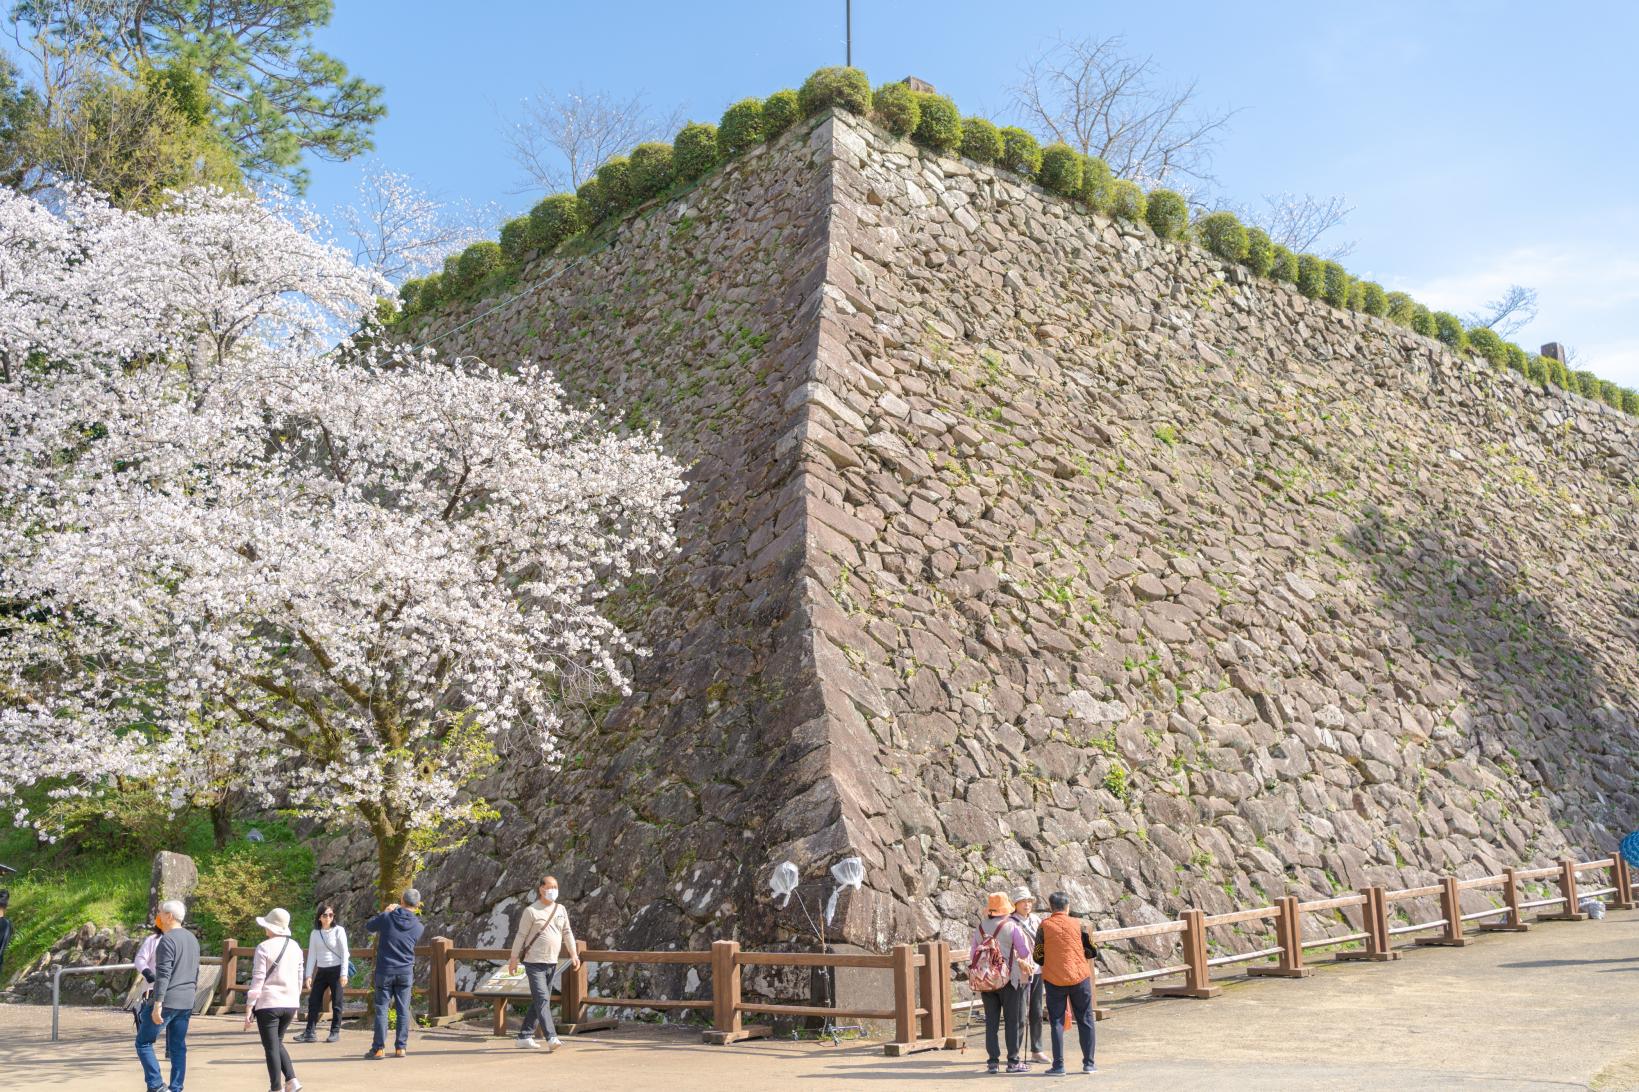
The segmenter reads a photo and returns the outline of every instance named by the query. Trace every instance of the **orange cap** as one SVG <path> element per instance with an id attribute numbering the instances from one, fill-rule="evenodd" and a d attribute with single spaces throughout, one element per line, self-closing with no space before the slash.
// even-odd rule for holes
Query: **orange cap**
<path id="1" fill-rule="evenodd" d="M 1006 894 L 1001 892 L 993 892 L 988 895 L 987 912 L 989 916 L 1004 916 L 1012 913 L 1014 908 L 1012 903 Z"/>

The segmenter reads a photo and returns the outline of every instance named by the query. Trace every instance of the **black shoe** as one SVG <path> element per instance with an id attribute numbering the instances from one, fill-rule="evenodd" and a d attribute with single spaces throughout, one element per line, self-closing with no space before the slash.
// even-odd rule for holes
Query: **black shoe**
<path id="1" fill-rule="evenodd" d="M 300 1043 L 314 1043 L 318 1041 L 315 1034 L 312 1030 L 307 1030 L 293 1039 L 293 1042 Z"/>
<path id="2" fill-rule="evenodd" d="M 339 1029 L 333 1029 L 327 1037 L 325 1041 L 328 1043 L 334 1043 L 339 1041 L 340 1037 L 340 1033 Z"/>

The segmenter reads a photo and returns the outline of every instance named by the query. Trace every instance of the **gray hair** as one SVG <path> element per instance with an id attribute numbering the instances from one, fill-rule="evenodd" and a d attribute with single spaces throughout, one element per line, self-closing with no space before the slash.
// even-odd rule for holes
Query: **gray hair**
<path id="1" fill-rule="evenodd" d="M 1049 897 L 1049 907 L 1055 911 L 1062 911 L 1067 909 L 1069 905 L 1069 897 L 1063 892 L 1053 892 Z"/>
<path id="2" fill-rule="evenodd" d="M 403 905 L 413 908 L 419 906 L 421 902 L 421 894 L 416 888 L 409 888 L 404 891 L 401 901 Z"/>
<path id="3" fill-rule="evenodd" d="M 186 920 L 187 908 L 184 901 L 174 899 L 161 902 L 157 908 L 158 912 L 170 915 L 178 925 L 182 924 Z"/>

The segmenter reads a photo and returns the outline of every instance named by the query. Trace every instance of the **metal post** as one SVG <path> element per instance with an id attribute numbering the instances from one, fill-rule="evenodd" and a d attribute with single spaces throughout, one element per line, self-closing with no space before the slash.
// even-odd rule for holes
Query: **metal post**
<path id="1" fill-rule="evenodd" d="M 57 1042 L 59 1037 L 59 1016 L 60 982 L 64 968 L 59 966 L 54 969 L 52 981 L 52 1009 L 51 1042 Z"/>
<path id="2" fill-rule="evenodd" d="M 852 67 L 851 52 L 851 0 L 846 0 L 845 7 L 846 41 L 845 63 L 848 67 Z"/>

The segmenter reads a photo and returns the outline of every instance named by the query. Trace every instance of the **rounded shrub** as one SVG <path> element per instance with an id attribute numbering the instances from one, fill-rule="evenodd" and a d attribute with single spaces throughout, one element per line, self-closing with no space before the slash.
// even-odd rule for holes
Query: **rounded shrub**
<path id="1" fill-rule="evenodd" d="M 1187 203 L 1183 197 L 1172 190 L 1161 188 L 1151 192 L 1147 199 L 1146 221 L 1159 238 L 1176 240 L 1183 238 L 1189 224 L 1189 215 Z"/>
<path id="2" fill-rule="evenodd" d="M 1598 385 L 1599 381 L 1597 376 L 1587 370 L 1578 370 L 1570 373 L 1570 389 L 1589 398 L 1597 397 Z"/>
<path id="3" fill-rule="evenodd" d="M 712 169 L 718 161 L 718 148 L 716 127 L 709 124 L 691 123 L 678 132 L 673 144 L 672 166 L 675 179 L 681 182 L 693 181 Z"/>
<path id="4" fill-rule="evenodd" d="M 1003 154 L 1003 140 L 1000 130 L 991 122 L 983 118 L 969 117 L 962 120 L 962 138 L 960 150 L 962 155 L 976 162 L 989 164 L 997 162 Z"/>
<path id="5" fill-rule="evenodd" d="M 575 194 L 559 193 L 548 196 L 534 206 L 529 214 L 533 244 L 549 252 L 565 239 L 573 235 L 583 227 L 583 205 Z"/>
<path id="6" fill-rule="evenodd" d="M 470 288 L 477 285 L 490 275 L 502 269 L 506 263 L 499 242 L 485 240 L 473 244 L 461 253 L 458 267 L 460 279 L 464 288 Z"/>
<path id="7" fill-rule="evenodd" d="M 1631 389 L 1624 389 L 1622 396 L 1623 401 L 1622 408 L 1625 413 L 1632 415 L 1639 416 L 1639 393 Z"/>
<path id="8" fill-rule="evenodd" d="M 1272 277 L 1277 280 L 1295 284 L 1298 271 L 1298 260 L 1296 254 L 1282 245 L 1274 244 L 1274 257 L 1270 272 Z"/>
<path id="9" fill-rule="evenodd" d="M 1409 325 L 1415 332 L 1430 337 L 1437 337 L 1438 329 L 1433 314 L 1426 306 L 1414 303 Z"/>
<path id="10" fill-rule="evenodd" d="M 1297 266 L 1295 283 L 1301 293 L 1306 297 L 1313 299 L 1321 298 L 1325 289 L 1325 272 L 1323 260 L 1313 255 L 1304 254 L 1297 257 Z"/>
<path id="11" fill-rule="evenodd" d="M 811 74 L 799 90 L 799 105 L 803 116 L 811 116 L 833 107 L 845 109 L 859 116 L 869 116 L 872 105 L 872 94 L 866 74 L 854 67 L 824 67 Z"/>
<path id="12" fill-rule="evenodd" d="M 1101 212 L 1109 212 L 1113 176 L 1108 166 L 1101 158 L 1083 155 L 1081 159 L 1082 167 L 1082 180 L 1076 196 L 1079 201 L 1090 210 Z"/>
<path id="13" fill-rule="evenodd" d="M 1110 189 L 1110 205 L 1109 210 L 1112 216 L 1136 223 L 1144 222 L 1147 209 L 1146 197 L 1142 189 L 1135 183 L 1125 179 L 1117 179 L 1112 182 Z"/>
<path id="14" fill-rule="evenodd" d="M 1323 263 L 1324 290 L 1323 294 L 1325 299 L 1334 306 L 1341 308 L 1348 308 L 1354 282 L 1340 263 L 1328 260 Z"/>
<path id="15" fill-rule="evenodd" d="M 959 147 L 963 133 L 960 113 L 954 102 L 947 96 L 924 92 L 918 96 L 919 119 L 911 138 L 918 144 L 940 153 L 947 153 Z"/>
<path id="16" fill-rule="evenodd" d="M 905 138 L 916 130 L 921 118 L 920 97 L 906 83 L 890 83 L 878 88 L 873 95 L 873 117 L 896 138 Z"/>
<path id="17" fill-rule="evenodd" d="M 793 89 L 783 89 L 768 96 L 762 103 L 762 116 L 764 139 L 771 140 L 785 132 L 800 117 L 800 111 L 797 92 Z"/>
<path id="18" fill-rule="evenodd" d="M 448 255 L 444 260 L 442 270 L 443 283 L 446 291 L 446 298 L 452 298 L 462 287 L 459 269 L 460 253 Z"/>
<path id="19" fill-rule="evenodd" d="M 1209 251 L 1226 261 L 1238 263 L 1247 257 L 1250 243 L 1248 232 L 1233 213 L 1222 211 L 1203 216 L 1195 226 L 1200 239 Z"/>
<path id="20" fill-rule="evenodd" d="M 1612 381 L 1600 379 L 1598 395 L 1600 400 L 1617 409 L 1621 409 L 1621 388 Z"/>
<path id="21" fill-rule="evenodd" d="M 424 312 L 430 311 L 437 307 L 442 301 L 446 290 L 441 273 L 432 273 L 421 280 L 417 298 L 417 307 L 419 311 Z"/>
<path id="22" fill-rule="evenodd" d="M 1244 263 L 1258 276 L 1270 276 L 1276 261 L 1276 248 L 1266 231 L 1257 227 L 1246 228 L 1247 245 Z"/>
<path id="23" fill-rule="evenodd" d="M 1368 314 L 1379 317 L 1386 317 L 1389 313 L 1389 295 L 1383 287 L 1375 282 L 1360 282 L 1360 304 L 1358 308 Z"/>
<path id="24" fill-rule="evenodd" d="M 1505 344 L 1495 331 L 1487 327 L 1479 326 L 1467 332 L 1467 338 L 1470 349 L 1480 355 L 1495 367 L 1505 367 L 1507 360 L 1507 353 Z"/>
<path id="25" fill-rule="evenodd" d="M 1048 147 L 1043 151 L 1038 176 L 1040 184 L 1050 192 L 1066 197 L 1075 197 L 1081 183 L 1083 169 L 1080 154 L 1068 145 L 1061 142 Z"/>
<path id="26" fill-rule="evenodd" d="M 1433 315 L 1435 326 L 1435 337 L 1453 350 L 1461 351 L 1468 346 L 1467 335 L 1460 319 L 1455 315 L 1448 312 L 1437 312 Z"/>
<path id="27" fill-rule="evenodd" d="M 582 222 L 589 227 L 600 222 L 604 215 L 604 205 L 601 193 L 602 186 L 595 174 L 577 187 L 576 196 Z"/>
<path id="28" fill-rule="evenodd" d="M 596 175 L 599 185 L 599 196 L 602 201 L 605 215 L 618 215 L 635 205 L 630 160 L 623 156 L 616 156 L 607 160 L 597 168 Z"/>
<path id="29" fill-rule="evenodd" d="M 516 265 L 521 263 L 525 255 L 534 245 L 530 218 L 526 215 L 508 220 L 502 226 L 498 236 L 504 259 L 508 264 Z"/>
<path id="30" fill-rule="evenodd" d="M 1415 302 L 1408 293 L 1395 291 L 1387 294 L 1387 318 L 1399 325 L 1409 328 L 1415 308 Z"/>
<path id="31" fill-rule="evenodd" d="M 1035 137 L 1024 129 L 1009 126 L 1000 130 L 1003 143 L 1002 153 L 997 161 L 998 165 L 1031 178 L 1038 174 L 1042 161 L 1042 151 Z"/>
<path id="32" fill-rule="evenodd" d="M 1516 344 L 1509 342 L 1504 345 L 1506 366 L 1510 369 L 1529 376 L 1530 358 L 1524 349 Z"/>
<path id="33" fill-rule="evenodd" d="M 632 192 L 635 201 L 640 203 L 666 190 L 671 184 L 673 176 L 672 160 L 673 152 L 671 145 L 661 142 L 646 142 L 635 147 L 630 154 L 630 177 Z"/>
<path id="34" fill-rule="evenodd" d="M 1551 382 L 1550 372 L 1545 363 L 1546 358 L 1539 355 L 1526 360 L 1523 373 L 1527 378 L 1536 383 L 1545 387 Z"/>
<path id="35" fill-rule="evenodd" d="M 406 316 L 418 313 L 421 308 L 421 294 L 424 284 L 422 279 L 417 278 L 406 280 L 400 287 L 398 293 L 401 313 Z"/>
<path id="36" fill-rule="evenodd" d="M 1544 382 L 1552 385 L 1564 386 L 1562 367 L 1556 359 L 1539 354 L 1532 359 L 1532 369 L 1541 375 Z"/>
<path id="37" fill-rule="evenodd" d="M 754 98 L 745 98 L 731 105 L 721 117 L 717 131 L 718 154 L 720 159 L 726 160 L 761 142 L 764 138 L 761 100 Z"/>

